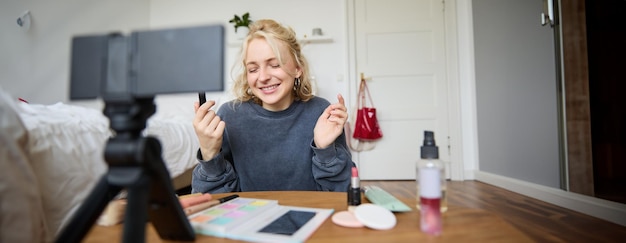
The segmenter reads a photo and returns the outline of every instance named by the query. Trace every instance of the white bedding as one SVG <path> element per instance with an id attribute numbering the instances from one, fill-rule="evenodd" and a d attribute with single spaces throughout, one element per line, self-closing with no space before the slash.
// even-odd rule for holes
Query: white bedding
<path id="1" fill-rule="evenodd" d="M 79 107 L 74 107 L 58 103 L 54 105 L 32 105 L 21 103 L 17 106 L 18 113 L 27 130 L 28 142 L 27 146 L 30 163 L 39 182 L 40 194 L 42 198 L 46 221 L 50 233 L 56 234 L 64 223 L 68 220 L 91 190 L 97 181 L 106 170 L 106 165 L 102 157 L 103 145 L 110 134 L 107 128 L 108 123 L 97 116 L 97 111 Z"/>
<path id="2" fill-rule="evenodd" d="M 57 234 L 62 226 L 66 223 L 85 197 L 90 193 L 93 186 L 107 170 L 107 166 L 103 158 L 103 151 L 107 140 L 111 135 L 108 125 L 108 120 L 100 110 L 73 105 L 59 103 L 52 105 L 43 105 L 20 103 L 15 107 L 28 132 L 28 151 L 30 162 L 38 180 L 47 224 L 49 231 L 53 234 Z M 150 118 L 144 133 L 158 138 L 162 146 L 162 157 L 172 178 L 177 176 L 194 167 L 197 162 L 195 155 L 198 145 L 190 116 L 160 116 Z"/>
<path id="3" fill-rule="evenodd" d="M 196 158 L 196 153 L 199 146 L 192 124 L 192 118 L 181 117 L 156 117 L 149 119 L 147 127 L 143 132 L 148 136 L 156 137 L 160 140 L 163 151 L 162 157 L 165 162 L 171 177 L 176 177 L 195 166 L 198 162 Z"/>
<path id="4" fill-rule="evenodd" d="M 0 211 L 0 242 L 49 242 L 47 235 L 48 230 L 44 216 L 43 205 L 37 179 L 29 161 L 26 150 L 27 132 L 16 111 L 14 101 L 0 88 Z"/>
<path id="5" fill-rule="evenodd" d="M 108 120 L 99 110 L 61 103 L 50 105 L 34 105 L 22 103 L 18 106 L 20 116 L 33 140 L 31 145 L 37 152 L 52 153 L 53 157 L 41 157 L 42 160 L 51 159 L 77 162 L 66 165 L 70 167 L 92 167 L 84 171 L 99 175 L 106 171 L 106 165 L 102 156 L 106 141 L 111 134 L 108 125 Z M 191 124 L 191 118 L 184 116 L 159 116 L 150 118 L 147 123 L 147 127 L 144 131 L 144 135 L 157 137 L 160 141 L 163 149 L 162 155 L 171 177 L 173 178 L 194 167 L 197 162 L 195 158 L 195 153 L 198 147 L 198 143 Z"/>

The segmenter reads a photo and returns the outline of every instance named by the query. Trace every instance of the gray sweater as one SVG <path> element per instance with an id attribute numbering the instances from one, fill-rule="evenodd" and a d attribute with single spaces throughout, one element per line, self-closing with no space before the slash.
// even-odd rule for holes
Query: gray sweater
<path id="1" fill-rule="evenodd" d="M 221 151 L 217 156 L 207 161 L 202 161 L 198 150 L 199 164 L 194 168 L 192 182 L 192 192 L 202 192 L 215 193 L 239 191 L 298 190 L 346 191 L 350 183 L 351 169 L 354 164 L 347 146 L 345 134 L 341 134 L 334 143 L 323 149 L 317 148 L 313 142 L 313 130 L 320 115 L 330 104 L 326 99 L 315 97 L 307 102 L 295 101 L 287 110 L 276 112 L 269 111 L 251 101 L 240 103 L 227 102 L 220 107 L 217 114 L 226 124 Z"/>

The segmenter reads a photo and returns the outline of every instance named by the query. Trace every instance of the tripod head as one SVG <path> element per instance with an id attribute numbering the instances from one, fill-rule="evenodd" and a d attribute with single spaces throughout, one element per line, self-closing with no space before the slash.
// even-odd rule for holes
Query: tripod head
<path id="1" fill-rule="evenodd" d="M 115 131 L 116 137 L 138 138 L 146 127 L 148 118 L 156 112 L 156 107 L 153 96 L 146 98 L 141 98 L 123 102 L 117 101 L 105 101 L 104 115 L 110 120 L 110 128 Z"/>
<path id="2" fill-rule="evenodd" d="M 109 140 L 105 148 L 104 155 L 105 160 L 110 168 L 116 166 L 141 166 L 141 161 L 137 161 L 136 157 L 137 149 L 133 146 L 138 139 L 142 138 L 142 131 L 146 128 L 148 118 L 157 111 L 152 97 L 146 98 L 132 99 L 121 101 L 105 101 L 105 107 L 103 113 L 109 118 L 110 124 L 110 128 L 114 131 L 113 136 Z M 158 156 L 161 156 L 160 144 L 159 142 Z"/>

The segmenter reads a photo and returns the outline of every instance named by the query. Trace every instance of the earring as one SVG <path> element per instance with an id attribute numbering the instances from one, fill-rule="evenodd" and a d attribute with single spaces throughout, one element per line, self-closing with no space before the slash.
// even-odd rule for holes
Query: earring
<path id="1" fill-rule="evenodd" d="M 248 95 L 253 95 L 252 91 L 249 87 L 246 92 Z"/>
<path id="2" fill-rule="evenodd" d="M 297 90 L 297 89 L 300 85 L 300 79 L 298 76 L 296 79 L 295 77 L 294 84 L 293 90 L 295 90 L 293 91 Z"/>

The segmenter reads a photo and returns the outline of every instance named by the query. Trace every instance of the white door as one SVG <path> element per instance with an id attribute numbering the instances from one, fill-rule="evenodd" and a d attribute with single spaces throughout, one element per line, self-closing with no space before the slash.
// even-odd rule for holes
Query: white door
<path id="1" fill-rule="evenodd" d="M 448 118 L 448 88 L 446 76 L 444 14 L 444 5 L 442 0 L 354 0 L 354 19 L 356 63 L 356 72 L 365 74 L 373 100 L 384 137 L 377 144 L 374 150 L 355 153 L 355 160 L 359 167 L 361 178 L 365 180 L 399 180 L 415 178 L 415 162 L 419 159 L 424 130 L 434 130 L 441 161 L 449 161 L 448 142 L 449 127 Z"/>

